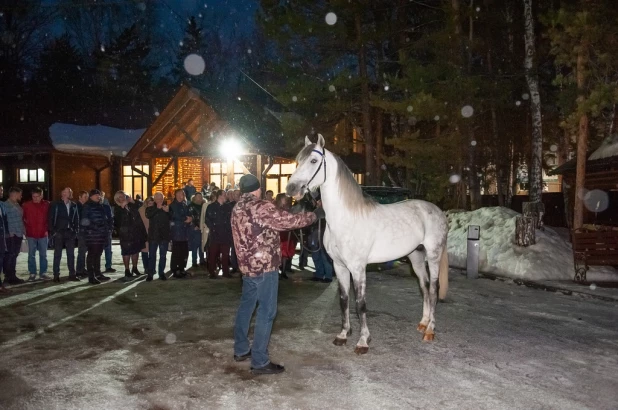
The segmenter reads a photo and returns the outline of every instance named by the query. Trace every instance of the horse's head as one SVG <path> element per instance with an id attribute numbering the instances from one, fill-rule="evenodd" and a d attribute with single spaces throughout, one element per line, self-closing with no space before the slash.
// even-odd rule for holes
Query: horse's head
<path id="1" fill-rule="evenodd" d="M 290 178 L 287 185 L 286 190 L 287 195 L 298 199 L 302 198 L 307 191 L 314 191 L 324 183 L 326 179 L 326 153 L 324 148 L 325 142 L 322 135 L 318 133 L 318 142 L 314 144 L 310 141 L 308 137 L 305 138 L 305 147 L 301 150 L 297 156 L 297 168 Z"/>

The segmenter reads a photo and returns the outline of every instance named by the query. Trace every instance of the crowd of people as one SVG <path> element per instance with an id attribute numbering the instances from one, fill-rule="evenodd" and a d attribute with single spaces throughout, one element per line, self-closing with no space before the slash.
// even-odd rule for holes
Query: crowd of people
<path id="1" fill-rule="evenodd" d="M 278 282 L 287 277 L 297 244 L 301 243 L 300 267 L 304 268 L 310 252 L 315 264 L 314 281 L 332 282 L 332 262 L 322 246 L 324 212 L 319 198 L 307 197 L 293 205 L 285 194 L 274 195 L 269 189 L 262 199 L 262 191 L 258 177 L 249 174 L 241 176 L 237 190 L 229 186 L 223 191 L 212 183 L 198 192 L 191 179 L 182 189 L 176 189 L 169 205 L 161 191 L 143 201 L 139 196 L 133 198 L 122 191 L 115 192 L 113 208 L 105 198 L 105 194 L 98 189 L 78 192 L 78 201 L 73 201 L 73 191 L 67 187 L 61 193 L 61 200 L 47 202 L 40 187 L 31 191 L 32 199 L 21 205 L 22 189 L 10 187 L 8 199 L 0 204 L 0 265 L 8 284 L 18 284 L 24 281 L 16 276 L 16 260 L 27 241 L 29 281 L 48 278 L 47 249 L 54 249 L 53 280 L 60 281 L 60 264 L 64 250 L 71 282 L 87 278 L 90 284 L 97 284 L 110 279 L 103 274 L 111 271 L 111 238 L 114 230 L 119 240 L 126 278 L 142 274 L 138 267 L 140 257 L 149 282 L 157 273 L 160 280 L 168 280 L 165 271 L 168 246 L 172 247 L 170 266 L 173 277 L 183 279 L 189 274 L 185 271 L 190 253 L 193 265 L 206 265 L 210 278 L 218 278 L 220 268 L 224 277 L 232 277 L 233 272 L 242 272 L 242 294 L 234 325 L 234 361 L 251 360 L 251 371 L 255 374 L 276 374 L 285 371 L 283 366 L 270 361 L 268 347 L 272 326 L 277 310 Z M 249 330 L 252 317 L 257 310 L 253 340 L 249 341 Z M 100 266 L 105 252 L 105 270 Z M 0 185 L 0 199 L 5 194 Z M 77 263 L 74 251 L 77 246 Z"/>
<path id="2" fill-rule="evenodd" d="M 6 201 L 0 203 L 0 273 L 4 271 L 4 281 L 0 281 L 0 290 L 6 291 L 5 284 L 13 285 L 25 282 L 16 275 L 16 263 L 20 253 L 27 250 L 29 282 L 37 279 L 60 281 L 60 268 L 64 252 L 69 281 L 80 281 L 86 279 L 93 285 L 111 279 L 104 274 L 116 272 L 112 265 L 112 235 L 114 231 L 119 240 L 126 278 L 141 275 L 139 261 L 150 282 L 156 273 L 160 279 L 166 280 L 165 270 L 169 248 L 171 246 L 170 269 L 173 277 L 181 279 L 190 275 L 185 269 L 190 256 L 193 266 L 206 268 L 210 278 L 217 279 L 221 270 L 223 277 L 229 278 L 239 271 L 231 223 L 232 210 L 241 197 L 241 190 L 228 185 L 227 190 L 220 189 L 213 183 L 206 185 L 199 192 L 190 178 L 182 189 L 177 189 L 169 205 L 161 191 L 143 201 L 139 194 L 134 199 L 121 190 L 115 193 L 112 204 L 105 198 L 105 193 L 97 189 L 79 192 L 75 201 L 72 189 L 68 187 L 62 190 L 59 200 L 50 202 L 44 198 L 43 190 L 35 187 L 31 192 L 31 200 L 21 204 L 23 192 L 19 187 L 10 187 Z M 301 230 L 280 232 L 282 261 L 279 266 L 279 278 L 286 279 L 292 270 L 291 263 L 297 244 L 301 242 L 300 268 L 304 269 L 310 252 L 316 268 L 313 281 L 332 282 L 332 263 L 321 246 L 315 240 L 323 231 L 323 222 L 318 222 Z M 273 198 L 273 191 L 267 191 L 264 199 L 282 210 L 291 210 L 291 199 L 282 193 Z M 52 273 L 48 272 L 47 251 L 53 250 Z M 302 209 L 320 206 L 318 201 L 310 205 L 304 204 Z M 4 198 L 4 188 L 0 185 L 0 198 Z"/>

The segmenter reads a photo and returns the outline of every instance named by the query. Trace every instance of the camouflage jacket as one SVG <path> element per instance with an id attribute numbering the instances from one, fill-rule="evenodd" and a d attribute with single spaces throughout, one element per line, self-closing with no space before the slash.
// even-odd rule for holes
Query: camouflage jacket
<path id="1" fill-rule="evenodd" d="M 267 272 L 278 270 L 281 260 L 280 237 L 279 232 L 296 229 L 312 224 L 316 219 L 315 213 L 307 212 L 295 214 L 276 208 L 274 204 L 268 201 L 258 199 L 250 194 L 244 194 L 234 207 L 231 218 L 233 238 L 238 261 L 239 269 L 244 275 L 254 277 L 259 276 Z"/>

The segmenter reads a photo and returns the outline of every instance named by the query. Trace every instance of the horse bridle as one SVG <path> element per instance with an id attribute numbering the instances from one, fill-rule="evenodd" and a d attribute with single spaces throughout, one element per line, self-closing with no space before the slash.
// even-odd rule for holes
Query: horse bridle
<path id="1" fill-rule="evenodd" d="M 323 164 L 324 166 L 324 182 L 326 182 L 326 163 L 325 154 L 324 147 L 322 152 L 316 149 L 313 149 L 312 152 L 315 152 L 319 154 L 322 158 L 322 160 L 320 164 L 316 170 L 313 175 L 306 184 L 305 187 L 306 191 L 310 193 L 311 194 L 309 187 L 310 184 L 317 175 L 320 170 L 321 170 Z"/>

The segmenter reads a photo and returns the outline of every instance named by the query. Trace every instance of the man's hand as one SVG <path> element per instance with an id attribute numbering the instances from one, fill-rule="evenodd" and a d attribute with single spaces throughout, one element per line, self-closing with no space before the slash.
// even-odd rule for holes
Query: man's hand
<path id="1" fill-rule="evenodd" d="M 169 211 L 169 207 L 168 205 L 164 205 L 160 208 L 165 212 L 168 212 Z"/>
<path id="2" fill-rule="evenodd" d="M 187 216 L 185 220 L 185 223 L 191 223 L 193 219 L 191 216 Z"/>
<path id="3" fill-rule="evenodd" d="M 322 207 L 318 207 L 313 211 L 315 214 L 317 218 L 317 219 L 321 219 L 325 218 L 325 214 L 326 215 L 324 210 Z"/>

